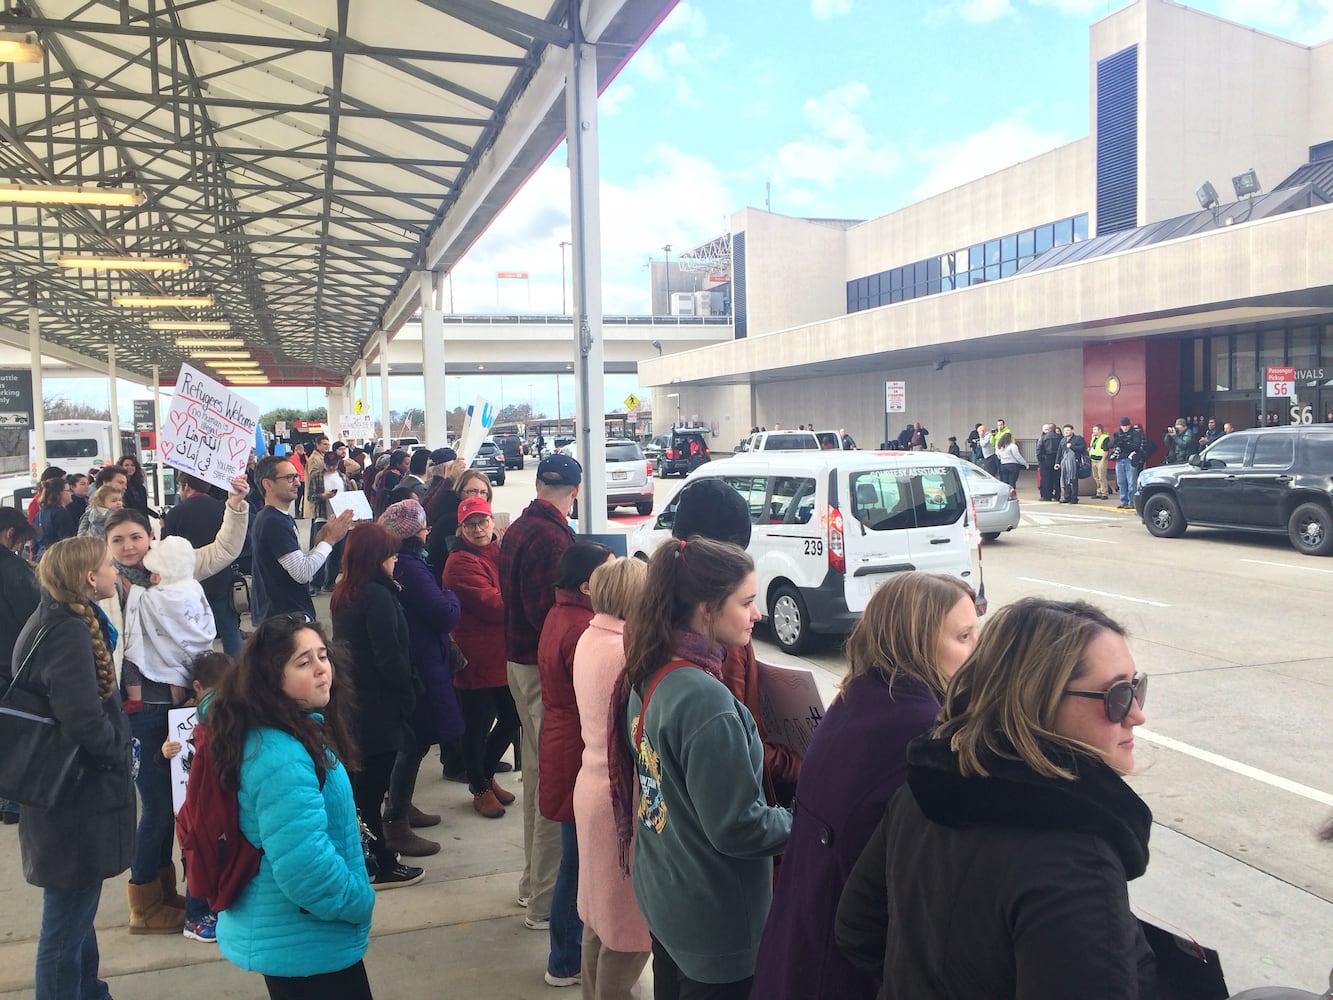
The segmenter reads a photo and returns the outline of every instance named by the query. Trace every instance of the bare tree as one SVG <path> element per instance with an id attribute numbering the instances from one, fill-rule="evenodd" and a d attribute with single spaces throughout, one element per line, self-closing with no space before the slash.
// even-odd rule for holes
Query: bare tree
<path id="1" fill-rule="evenodd" d="M 103 420 L 109 421 L 111 417 L 109 407 L 103 408 L 70 400 L 64 396 L 43 396 L 43 407 L 45 420 L 66 419 Z"/>

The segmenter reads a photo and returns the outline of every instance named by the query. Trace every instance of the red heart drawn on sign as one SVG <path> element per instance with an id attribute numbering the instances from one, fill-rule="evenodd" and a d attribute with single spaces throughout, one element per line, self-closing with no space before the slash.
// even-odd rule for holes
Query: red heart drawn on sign
<path id="1" fill-rule="evenodd" d="M 174 448 L 174 443 L 169 441 L 163 441 L 161 444 L 161 448 L 165 457 L 169 457 Z"/>
<path id="2" fill-rule="evenodd" d="M 184 410 L 173 410 L 169 412 L 169 419 L 177 431 L 179 431 L 184 422 L 189 418 L 188 412 Z"/>
<path id="3" fill-rule="evenodd" d="M 250 443 L 249 440 L 230 438 L 227 442 L 231 460 L 235 462 L 238 457 L 247 449 Z"/>

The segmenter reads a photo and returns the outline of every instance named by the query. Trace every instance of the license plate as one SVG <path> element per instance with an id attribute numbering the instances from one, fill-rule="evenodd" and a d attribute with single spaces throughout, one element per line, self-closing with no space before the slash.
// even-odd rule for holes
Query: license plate
<path id="1" fill-rule="evenodd" d="M 622 481 L 628 479 L 628 472 L 622 471 L 613 471 L 610 478 L 614 481 Z"/>

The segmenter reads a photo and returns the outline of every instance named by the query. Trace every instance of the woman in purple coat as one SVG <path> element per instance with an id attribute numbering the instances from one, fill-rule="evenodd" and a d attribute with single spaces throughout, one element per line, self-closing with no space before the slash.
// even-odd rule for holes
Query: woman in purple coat
<path id="1" fill-rule="evenodd" d="M 450 634 L 461 618 L 459 601 L 452 591 L 444 590 L 426 560 L 425 539 L 429 529 L 424 508 L 416 499 L 407 499 L 391 505 L 380 517 L 380 523 L 403 541 L 393 575 L 401 588 L 399 597 L 407 622 L 412 663 L 420 686 L 412 727 L 416 745 L 400 752 L 391 776 L 384 816 L 385 842 L 390 849 L 409 857 L 429 856 L 439 851 L 439 844 L 416 835 L 411 828 L 438 825 L 441 816 L 424 813 L 412 806 L 411 801 L 420 764 L 430 746 L 459 739 L 465 727 L 454 687 Z"/>
<path id="2" fill-rule="evenodd" d="M 967 584 L 952 576 L 911 572 L 894 576 L 874 593 L 848 643 L 849 668 L 839 693 L 816 730 L 805 758 L 796 790 L 792 828 L 760 947 L 752 995 L 777 1000 L 872 1000 L 879 985 L 845 960 L 834 941 L 834 922 L 845 881 L 881 819 L 888 801 L 906 779 L 906 745 L 933 725 L 946 684 L 976 646 L 979 630 L 974 592 Z"/>

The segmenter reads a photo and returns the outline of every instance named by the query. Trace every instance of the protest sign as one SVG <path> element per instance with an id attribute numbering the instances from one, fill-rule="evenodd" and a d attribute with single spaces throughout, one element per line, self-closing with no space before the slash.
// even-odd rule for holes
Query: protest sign
<path id="1" fill-rule="evenodd" d="M 170 766 L 173 812 L 178 814 L 184 802 L 189 771 L 195 755 L 194 728 L 196 724 L 197 708 L 170 709 L 168 713 L 168 738 L 182 744 L 182 751 L 170 760 Z M 142 747 L 142 753 L 146 757 L 159 751 L 154 747 Z"/>
<path id="2" fill-rule="evenodd" d="M 244 472 L 249 455 L 255 443 L 260 411 L 259 406 L 186 364 L 182 364 L 175 390 L 160 437 L 160 456 L 165 463 L 181 471 L 228 490 L 231 479 Z"/>
<path id="3" fill-rule="evenodd" d="M 361 443 L 375 437 L 374 418 L 369 415 L 342 415 L 339 425 L 340 431 L 339 436 L 341 440 L 350 444 Z"/>
<path id="4" fill-rule="evenodd" d="M 479 395 L 470 410 L 459 454 L 469 466 L 477 455 L 484 440 L 489 434 L 495 422 L 496 411 Z"/>
<path id="5" fill-rule="evenodd" d="M 758 665 L 761 720 L 767 740 L 783 745 L 803 756 L 806 752 L 815 729 L 826 710 L 812 671 L 803 667 L 780 666 L 759 661 Z"/>
<path id="6" fill-rule="evenodd" d="M 364 491 L 343 491 L 329 498 L 328 503 L 331 513 L 335 516 L 341 515 L 344 510 L 352 509 L 354 520 L 374 520 L 374 514 Z"/>

